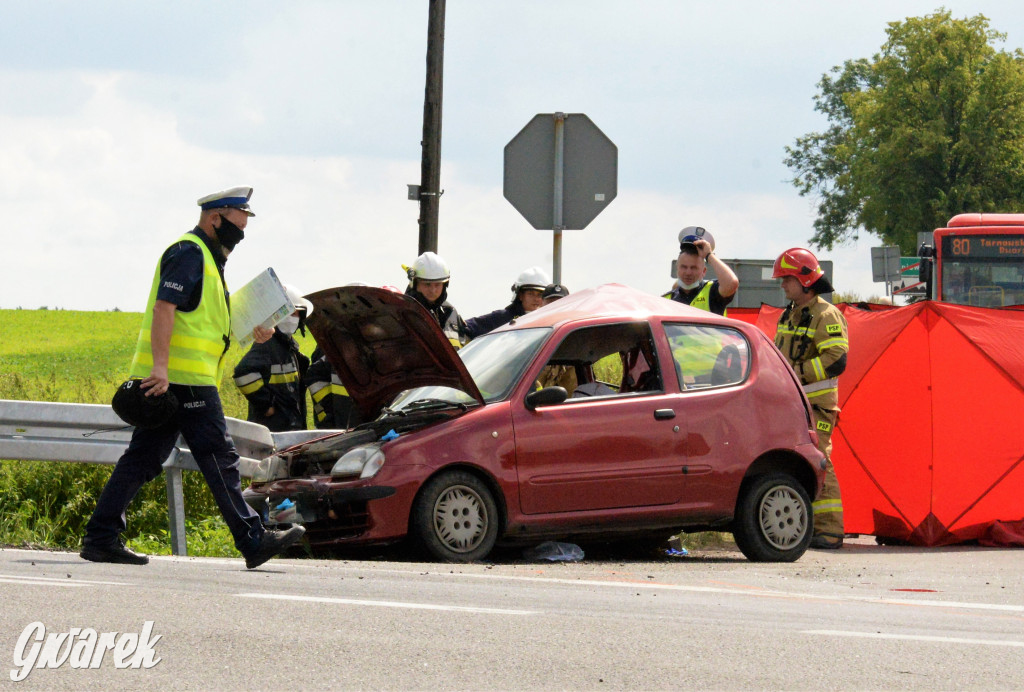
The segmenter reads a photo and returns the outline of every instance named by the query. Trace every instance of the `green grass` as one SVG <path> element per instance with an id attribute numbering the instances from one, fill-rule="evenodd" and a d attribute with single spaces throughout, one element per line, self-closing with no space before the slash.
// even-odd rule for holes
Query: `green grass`
<path id="1" fill-rule="evenodd" d="M 0 310 L 0 399 L 76 403 L 109 404 L 112 394 L 126 377 L 142 319 L 141 313 L 46 310 Z M 48 462 L 0 461 L 0 545 L 76 550 L 86 523 L 112 468 L 104 465 Z M 188 552 L 194 555 L 237 556 L 233 542 L 200 473 L 188 471 L 183 472 Z M 126 538 L 132 547 L 152 553 L 170 554 L 165 484 L 159 480 L 146 485 L 129 508 Z M 226 416 L 246 418 L 246 401 L 231 382 L 231 372 L 245 351 L 233 345 L 226 356 L 224 380 L 220 389 Z M 298 335 L 303 353 L 310 354 L 315 345 L 311 337 Z"/>

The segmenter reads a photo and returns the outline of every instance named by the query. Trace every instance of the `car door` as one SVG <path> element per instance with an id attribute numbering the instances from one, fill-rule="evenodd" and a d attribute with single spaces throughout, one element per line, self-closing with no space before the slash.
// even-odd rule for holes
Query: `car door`
<path id="1" fill-rule="evenodd" d="M 753 460 L 746 455 L 751 446 L 748 442 L 766 422 L 764 417 L 769 413 L 758 408 L 748 385 L 752 363 L 750 345 L 739 330 L 723 326 L 704 324 L 666 323 L 664 328 L 681 394 L 676 406 L 676 414 L 688 422 L 685 449 L 685 478 L 680 505 L 690 513 L 722 505 L 727 496 L 730 502 L 745 468 Z"/>
<path id="2" fill-rule="evenodd" d="M 521 510 L 526 514 L 569 512 L 674 504 L 680 497 L 686 432 L 673 407 L 680 395 L 665 393 L 664 383 L 649 325 L 643 321 L 580 328 L 568 334 L 554 353 L 553 362 L 577 364 L 579 374 L 586 378 L 595 362 L 619 361 L 617 389 L 594 382 L 580 382 L 573 396 L 563 403 L 528 409 L 522 400 L 512 405 Z"/>

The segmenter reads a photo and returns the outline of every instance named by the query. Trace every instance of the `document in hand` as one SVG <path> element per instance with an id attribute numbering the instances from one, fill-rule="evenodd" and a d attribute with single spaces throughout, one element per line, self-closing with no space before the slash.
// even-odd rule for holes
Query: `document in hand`
<path id="1" fill-rule="evenodd" d="M 243 348 L 247 347 L 253 340 L 252 330 L 257 326 L 271 328 L 295 310 L 273 268 L 268 268 L 231 295 L 231 326 L 233 339 Z"/>

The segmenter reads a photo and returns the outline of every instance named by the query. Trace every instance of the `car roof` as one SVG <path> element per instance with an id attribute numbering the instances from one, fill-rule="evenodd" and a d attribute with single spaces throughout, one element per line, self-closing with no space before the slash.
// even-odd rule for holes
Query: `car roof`
<path id="1" fill-rule="evenodd" d="M 618 283 L 608 283 L 596 287 L 585 289 L 553 302 L 521 317 L 504 326 L 500 330 L 534 327 L 558 327 L 567 323 L 579 321 L 599 321 L 603 318 L 619 320 L 626 318 L 641 320 L 657 319 L 666 320 L 685 318 L 689 321 L 698 321 L 736 326 L 736 321 L 659 296 L 650 294 Z"/>

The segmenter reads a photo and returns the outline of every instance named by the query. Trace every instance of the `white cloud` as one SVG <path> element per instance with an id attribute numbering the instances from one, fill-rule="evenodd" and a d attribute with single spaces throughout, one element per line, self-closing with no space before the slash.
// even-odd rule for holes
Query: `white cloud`
<path id="1" fill-rule="evenodd" d="M 160 249 L 196 222 L 195 198 L 238 183 L 254 185 L 253 205 L 258 214 L 228 266 L 229 283 L 237 287 L 270 264 L 285 280 L 308 292 L 354 281 L 405 286 L 400 265 L 415 259 L 418 205 L 405 199 L 405 184 L 419 179 L 418 161 L 242 155 L 203 150 L 182 140 L 172 115 L 124 99 L 120 74 L 77 74 L 75 78 L 92 92 L 79 112 L 46 119 L 5 116 L 0 122 L 7 137 L 0 163 L 0 214 L 15 261 L 6 276 L 1 306 L 141 310 Z M 700 223 L 716 233 L 722 257 L 770 258 L 789 245 L 801 245 L 810 234 L 809 206 L 781 185 L 777 195 L 724 195 L 692 204 L 684 198 L 626 188 L 587 229 L 563 234 L 563 281 L 573 290 L 614 280 L 651 292 L 665 291 L 670 282 L 668 271 L 679 227 Z M 454 269 L 450 297 L 466 317 L 503 306 L 511 296 L 509 287 L 520 270 L 533 265 L 551 268 L 552 232 L 533 230 L 504 199 L 500 188 L 463 179 L 458 166 L 446 165 L 438 249 Z M 868 295 L 862 283 L 866 253 L 836 264 L 837 285 Z"/>

